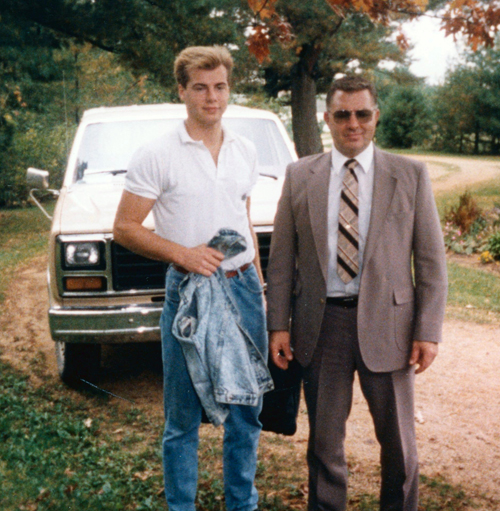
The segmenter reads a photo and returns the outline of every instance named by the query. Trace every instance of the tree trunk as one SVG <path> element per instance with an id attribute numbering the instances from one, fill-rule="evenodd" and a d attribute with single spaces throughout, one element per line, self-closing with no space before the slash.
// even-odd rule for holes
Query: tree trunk
<path id="1" fill-rule="evenodd" d="M 475 134 L 474 147 L 474 154 L 479 154 L 479 149 L 480 131 L 479 126 L 476 122 Z"/>
<path id="2" fill-rule="evenodd" d="M 319 53 L 317 49 L 311 48 L 303 47 L 299 61 L 292 72 L 291 79 L 291 94 L 292 128 L 294 141 L 296 150 L 299 157 L 315 154 L 323 151 L 323 147 L 321 139 L 316 115 L 317 111 L 316 106 L 316 83 L 313 74 L 313 69 Z"/>

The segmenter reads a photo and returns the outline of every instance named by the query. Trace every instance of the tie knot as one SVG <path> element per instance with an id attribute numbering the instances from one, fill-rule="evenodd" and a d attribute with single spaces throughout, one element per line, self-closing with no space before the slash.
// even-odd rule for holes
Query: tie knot
<path id="1" fill-rule="evenodd" d="M 348 159 L 345 164 L 346 168 L 350 170 L 354 170 L 357 165 L 357 160 L 355 159 Z"/>

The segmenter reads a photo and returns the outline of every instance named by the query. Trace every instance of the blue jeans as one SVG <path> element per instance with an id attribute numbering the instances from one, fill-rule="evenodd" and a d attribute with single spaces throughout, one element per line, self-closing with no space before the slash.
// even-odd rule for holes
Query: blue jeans
<path id="1" fill-rule="evenodd" d="M 193 511 L 197 491 L 199 427 L 201 423 L 202 407 L 190 379 L 180 344 L 172 335 L 172 323 L 179 304 L 178 286 L 185 276 L 171 267 L 167 273 L 165 306 L 161 317 L 165 426 L 163 438 L 163 462 L 166 498 L 170 511 Z M 257 508 L 258 495 L 254 483 L 257 460 L 257 450 L 261 427 L 258 419 L 262 405 L 262 398 L 258 406 L 230 405 L 229 415 L 224 424 L 223 457 L 226 509 L 231 510 L 251 511 Z M 267 333 L 262 290 L 255 268 L 252 264 L 247 270 L 230 279 L 229 283 L 242 318 L 243 327 L 248 331 L 258 349 L 267 358 Z"/>

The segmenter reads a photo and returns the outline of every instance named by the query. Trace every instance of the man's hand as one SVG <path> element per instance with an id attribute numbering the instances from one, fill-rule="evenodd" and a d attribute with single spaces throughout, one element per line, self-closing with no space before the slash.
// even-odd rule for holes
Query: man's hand
<path id="1" fill-rule="evenodd" d="M 219 251 L 204 244 L 192 248 L 188 248 L 184 251 L 182 259 L 180 263 L 181 266 L 188 271 L 200 274 L 209 277 L 216 271 L 224 259 L 224 255 Z"/>
<path id="2" fill-rule="evenodd" d="M 289 362 L 294 359 L 290 344 L 290 335 L 288 331 L 272 331 L 270 334 L 270 351 L 272 359 L 275 365 L 281 369 L 285 370 L 288 369 Z"/>
<path id="3" fill-rule="evenodd" d="M 421 373 L 427 369 L 432 363 L 436 357 L 438 353 L 439 346 L 436 342 L 418 341 L 414 341 L 411 356 L 409 362 L 410 365 L 418 365 L 415 372 L 417 374 Z"/>

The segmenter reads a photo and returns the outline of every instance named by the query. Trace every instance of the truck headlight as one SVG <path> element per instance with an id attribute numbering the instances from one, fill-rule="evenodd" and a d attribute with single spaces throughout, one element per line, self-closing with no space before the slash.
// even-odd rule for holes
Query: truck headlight
<path id="1" fill-rule="evenodd" d="M 68 243 L 64 245 L 64 258 L 65 266 L 69 268 L 80 267 L 95 267 L 100 265 L 102 259 L 100 246 L 99 242 L 76 242 L 72 243 Z"/>

